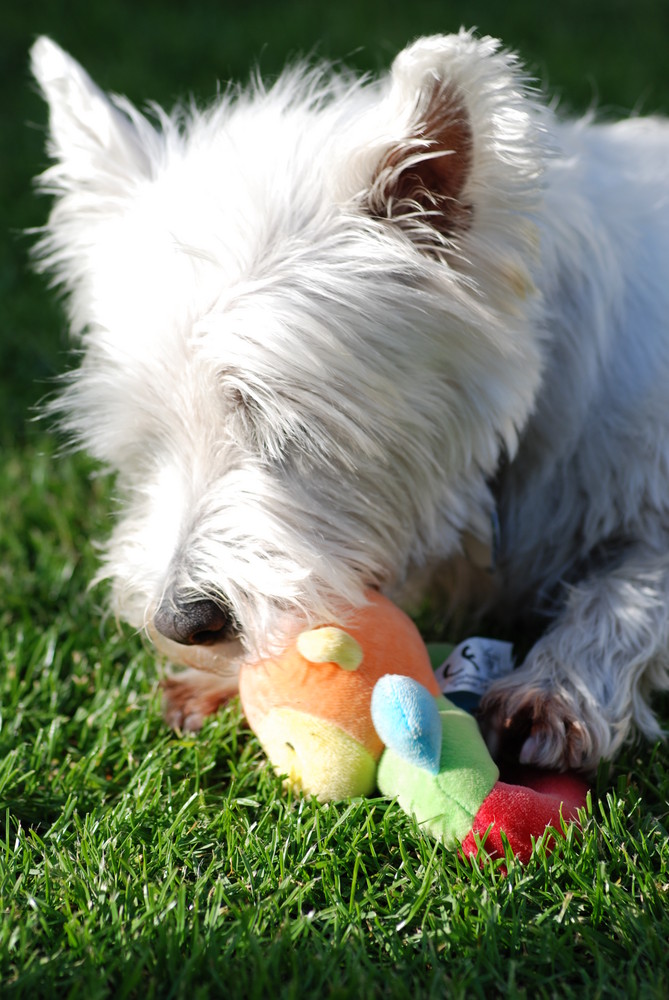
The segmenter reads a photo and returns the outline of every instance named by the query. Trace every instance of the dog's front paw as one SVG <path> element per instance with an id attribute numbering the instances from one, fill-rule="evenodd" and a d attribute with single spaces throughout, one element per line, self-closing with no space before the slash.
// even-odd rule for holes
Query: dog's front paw
<path id="1" fill-rule="evenodd" d="M 564 695 L 535 686 L 520 685 L 512 674 L 510 679 L 500 682 L 492 688 L 482 701 L 480 722 L 482 731 L 493 757 L 500 761 L 513 761 L 561 771 L 574 770 L 584 772 L 594 771 L 598 762 L 593 739 L 586 721 L 580 716 L 576 707 Z"/>
<path id="2" fill-rule="evenodd" d="M 201 728 L 205 717 L 215 713 L 219 707 L 237 693 L 238 688 L 234 681 L 225 681 L 220 677 L 193 669 L 188 669 L 178 674 L 170 675 L 164 678 L 161 683 L 163 694 L 163 709 L 165 720 L 172 728 L 185 732 L 198 732 Z"/>

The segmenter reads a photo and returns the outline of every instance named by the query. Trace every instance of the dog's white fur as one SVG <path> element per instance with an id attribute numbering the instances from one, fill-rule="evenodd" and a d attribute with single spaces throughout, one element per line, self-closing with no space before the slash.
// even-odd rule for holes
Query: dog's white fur
<path id="1" fill-rule="evenodd" d="M 418 40 L 397 57 L 387 77 L 361 80 L 334 68 L 291 67 L 272 85 L 227 90 L 208 111 L 187 107 L 146 117 L 123 99 L 106 97 L 75 62 L 47 38 L 36 41 L 33 69 L 50 106 L 50 166 L 39 182 L 56 200 L 37 250 L 38 259 L 67 293 L 69 317 L 83 356 L 58 405 L 65 430 L 118 475 L 125 504 L 104 563 L 120 616 L 144 627 L 167 592 L 217 598 L 233 610 L 246 649 L 280 641 L 287 620 L 333 620 L 371 584 L 395 593 L 407 580 L 461 552 L 466 535 L 489 543 L 493 510 L 500 522 L 498 567 L 504 613 L 551 612 L 553 622 L 519 669 L 492 689 L 484 705 L 490 741 L 497 746 L 507 731 L 523 730 L 522 760 L 588 769 L 617 750 L 635 727 L 652 738 L 660 732 L 648 702 L 652 691 L 669 688 L 669 125 L 654 118 L 609 124 L 559 120 L 528 85 L 517 60 L 492 40 L 465 33 Z M 196 727 L 230 687 L 230 677 L 188 675 L 171 688 L 171 720 Z M 196 667 L 226 672 L 226 647 L 171 647 L 171 652 Z"/>

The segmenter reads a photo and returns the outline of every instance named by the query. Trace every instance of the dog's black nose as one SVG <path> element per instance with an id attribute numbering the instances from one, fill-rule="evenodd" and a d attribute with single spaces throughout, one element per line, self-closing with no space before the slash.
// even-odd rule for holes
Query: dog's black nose
<path id="1" fill-rule="evenodd" d="M 154 615 L 153 624 L 157 631 L 166 638 L 185 645 L 204 645 L 224 639 L 234 632 L 234 622 L 229 610 L 210 599 L 182 602 L 168 596 L 158 608 Z"/>

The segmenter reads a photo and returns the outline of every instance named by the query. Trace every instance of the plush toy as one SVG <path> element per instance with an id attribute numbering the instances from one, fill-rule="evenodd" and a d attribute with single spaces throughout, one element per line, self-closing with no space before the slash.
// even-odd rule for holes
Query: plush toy
<path id="1" fill-rule="evenodd" d="M 522 862 L 531 856 L 532 843 L 549 825 L 560 829 L 560 817 L 573 820 L 586 801 L 587 785 L 579 777 L 541 772 L 524 772 L 521 784 L 502 783 L 473 716 L 442 695 L 424 643 L 413 622 L 390 601 L 370 591 L 367 605 L 354 611 L 344 627 L 324 626 L 302 632 L 281 656 L 243 666 L 239 690 L 246 717 L 274 767 L 291 786 L 324 800 L 369 794 L 377 787 L 415 817 L 423 829 L 449 846 L 460 846 L 465 854 L 475 854 L 481 841 L 491 856 L 504 854 L 502 833 Z"/>
<path id="2" fill-rule="evenodd" d="M 503 833 L 515 855 L 524 862 L 530 858 L 533 843 L 549 825 L 559 830 L 561 816 L 566 820 L 576 819 L 579 808 L 585 806 L 588 786 L 580 777 L 526 769 L 518 773 L 524 784 L 511 784 L 499 780 L 499 771 L 489 754 L 473 716 L 441 695 L 434 699 L 411 678 L 387 674 L 376 683 L 372 697 L 372 715 L 374 723 L 386 746 L 377 771 L 377 784 L 381 793 L 394 797 L 405 811 L 413 815 L 424 830 L 451 847 L 460 843 L 464 854 L 475 854 L 481 842 L 490 856 L 504 855 Z"/>
<path id="3" fill-rule="evenodd" d="M 413 623 L 395 605 L 375 592 L 367 593 L 368 605 L 354 611 L 344 628 L 325 626 L 302 632 L 280 657 L 243 665 L 240 680 L 240 695 L 245 715 L 277 773 L 286 775 L 289 785 L 325 800 L 370 794 L 375 789 L 377 764 L 384 747 L 371 718 L 372 692 L 377 679 L 390 672 L 412 677 L 436 697 L 439 691 L 422 638 Z"/>

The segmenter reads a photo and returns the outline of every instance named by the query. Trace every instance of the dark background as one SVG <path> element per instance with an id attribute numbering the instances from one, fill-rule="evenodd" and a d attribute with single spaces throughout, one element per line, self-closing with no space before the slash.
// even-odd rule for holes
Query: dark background
<path id="1" fill-rule="evenodd" d="M 188 93 L 205 102 L 214 95 L 218 81 L 246 78 L 256 63 L 271 78 L 289 57 L 313 53 L 375 71 L 387 67 L 396 52 L 418 34 L 453 31 L 462 24 L 496 36 L 521 53 L 530 71 L 568 111 L 580 112 L 596 106 L 602 114 L 669 111 L 669 4 L 658 0 L 562 0 L 561 4 L 529 3 L 525 0 L 477 0 L 450 2 L 435 0 L 349 0 L 327 3 L 298 0 L 249 0 L 244 4 L 215 0 L 95 0 L 21 0 L 4 6 L 0 36 L 0 388 L 0 441 L 20 441 L 36 432 L 26 421 L 31 406 L 48 390 L 48 379 L 67 366 L 63 316 L 46 290 L 45 281 L 29 273 L 28 240 L 21 231 L 45 221 L 47 200 L 34 197 L 31 178 L 46 165 L 43 150 L 46 113 L 27 71 L 27 52 L 37 34 L 47 33 L 69 50 L 104 88 L 123 93 L 139 104 L 151 99 L 168 105 Z"/>

